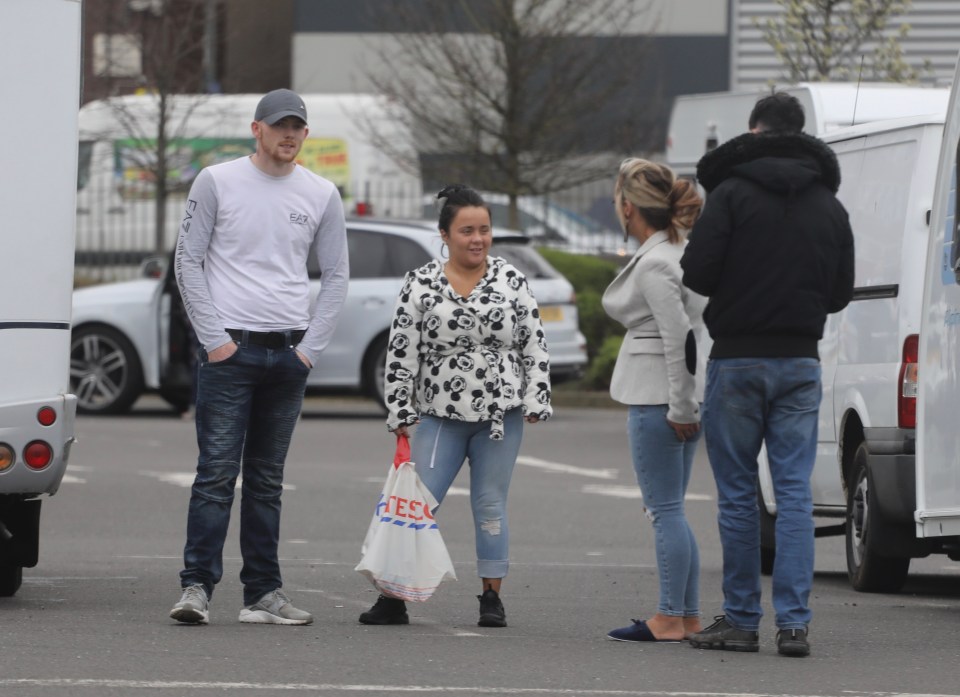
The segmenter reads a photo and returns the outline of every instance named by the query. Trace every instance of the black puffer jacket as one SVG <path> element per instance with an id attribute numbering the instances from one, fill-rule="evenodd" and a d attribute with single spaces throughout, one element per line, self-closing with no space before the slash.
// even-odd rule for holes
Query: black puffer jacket
<path id="1" fill-rule="evenodd" d="M 698 179 L 709 193 L 703 214 L 692 230 L 682 261 L 684 285 L 710 298 L 704 318 L 713 340 L 712 358 L 755 357 L 818 357 L 817 342 L 822 336 L 826 315 L 844 308 L 851 299 L 854 279 L 854 245 L 847 213 L 835 196 L 841 178 L 835 154 L 821 141 L 805 134 L 747 134 L 725 143 L 702 158 L 697 169 Z"/>

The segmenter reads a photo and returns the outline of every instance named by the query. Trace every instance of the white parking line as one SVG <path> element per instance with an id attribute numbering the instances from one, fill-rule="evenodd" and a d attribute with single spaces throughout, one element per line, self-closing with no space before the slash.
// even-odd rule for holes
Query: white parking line
<path id="1" fill-rule="evenodd" d="M 517 464 L 533 467 L 551 472 L 577 475 L 586 477 L 602 479 L 615 479 L 618 474 L 618 470 L 614 468 L 600 469 L 587 468 L 544 460 L 537 458 L 526 456 L 518 456 L 516 460 Z"/>
<path id="2" fill-rule="evenodd" d="M 447 490 L 447 496 L 454 495 L 465 496 L 469 496 L 470 491 L 469 488 L 452 486 Z M 365 482 L 377 484 L 382 487 L 385 479 L 381 477 L 366 477 L 362 480 Z"/>
<path id="3" fill-rule="evenodd" d="M 642 499 L 642 494 L 638 486 L 634 485 L 630 486 L 622 485 L 612 485 L 589 484 L 583 486 L 580 490 L 584 493 L 589 493 L 628 499 Z"/>
<path id="4" fill-rule="evenodd" d="M 471 686 L 340 684 L 225 682 L 205 682 L 105 679 L 15 678 L 11 679 L 0 679 L 0 687 L 59 687 L 67 689 L 84 688 L 145 689 L 178 690 L 192 689 L 227 690 L 277 690 L 321 693 L 338 692 L 375 692 L 384 694 L 409 693 L 457 694 L 464 693 L 506 695 L 580 695 L 640 697 L 840 697 L 955 697 L 959 695 L 922 693 L 868 693 L 850 692 L 797 694 L 771 693 L 678 692 L 625 690 L 500 687 Z"/>
<path id="5" fill-rule="evenodd" d="M 592 484 L 587 484 L 580 489 L 584 493 L 588 493 L 628 499 L 642 499 L 642 494 L 638 486 L 634 485 Z M 701 494 L 688 493 L 684 496 L 686 501 L 712 501 L 713 497 Z"/>
<path id="6" fill-rule="evenodd" d="M 31 576 L 22 578 L 25 584 L 38 585 L 51 585 L 68 581 L 133 581 L 139 580 L 138 576 L 78 576 L 48 577 Z"/>
<path id="7" fill-rule="evenodd" d="M 174 485 L 183 488 L 191 488 L 195 478 L 195 472 L 171 472 L 141 471 L 140 474 L 153 478 L 161 482 Z M 295 485 L 284 482 L 282 486 L 284 491 L 291 491 L 296 490 Z M 242 485 L 242 477 L 238 477 L 235 488 L 240 489 Z"/>
<path id="8" fill-rule="evenodd" d="M 635 569 L 656 568 L 656 564 L 618 563 L 566 562 L 555 562 L 511 560 L 511 566 L 521 566 L 537 568 L 577 567 L 605 569 L 610 568 Z M 345 567 L 353 568 L 357 565 L 357 561 L 330 561 L 319 558 L 306 558 L 302 557 L 290 558 L 281 556 L 279 561 L 283 563 L 294 563 L 299 565 Z M 177 560 L 182 561 L 182 556 L 170 555 L 117 555 L 113 558 L 122 559 L 159 560 Z M 475 568 L 476 561 L 453 562 L 455 567 Z M 240 557 L 224 556 L 224 561 L 235 562 L 243 561 Z M 306 592 L 325 592 L 320 590 L 302 589 Z M 594 556 L 591 552 L 586 556 Z"/>

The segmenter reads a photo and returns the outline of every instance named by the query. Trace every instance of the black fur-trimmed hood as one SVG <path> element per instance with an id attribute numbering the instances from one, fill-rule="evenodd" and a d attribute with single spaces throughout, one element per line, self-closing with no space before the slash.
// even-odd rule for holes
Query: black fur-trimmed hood
<path id="1" fill-rule="evenodd" d="M 819 181 L 836 194 L 840 184 L 840 171 L 837 159 L 832 150 L 822 141 L 805 133 L 791 134 L 746 133 L 730 140 L 703 156 L 697 166 L 697 177 L 700 184 L 709 192 L 725 180 L 734 176 L 750 179 L 766 189 L 785 192 L 803 189 Z"/>

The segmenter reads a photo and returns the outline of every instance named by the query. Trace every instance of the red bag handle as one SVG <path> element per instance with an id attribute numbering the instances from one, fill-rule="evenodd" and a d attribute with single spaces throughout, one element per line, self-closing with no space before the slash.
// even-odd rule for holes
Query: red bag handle
<path id="1" fill-rule="evenodd" d="M 405 463 L 410 461 L 410 445 L 408 436 L 403 434 L 397 433 L 397 443 L 394 460 L 394 467 L 396 468 Z"/>

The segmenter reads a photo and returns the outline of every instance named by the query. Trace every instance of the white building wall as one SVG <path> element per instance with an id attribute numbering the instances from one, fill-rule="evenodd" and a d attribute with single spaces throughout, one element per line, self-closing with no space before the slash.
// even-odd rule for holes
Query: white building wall
<path id="1" fill-rule="evenodd" d="M 650 33 L 663 36 L 678 35 L 726 35 L 728 10 L 727 3 L 720 0 L 641 0 L 649 4 L 649 10 L 638 14 L 633 25 L 629 28 L 627 33 L 645 34 Z"/>
<path id="2" fill-rule="evenodd" d="M 373 87 L 365 76 L 371 67 L 375 69 L 377 57 L 385 49 L 390 50 L 397 45 L 390 35 L 376 33 L 299 31 L 295 29 L 292 40 L 292 86 L 295 91 L 306 93 L 326 93 L 373 92 Z M 724 0 L 635 0 L 649 5 L 646 11 L 640 12 L 625 33 L 629 35 L 680 36 L 726 36 L 728 29 L 728 3 Z"/>
<path id="3" fill-rule="evenodd" d="M 904 22 L 910 25 L 909 35 L 901 43 L 905 60 L 919 70 L 928 59 L 932 72 L 924 74 L 922 82 L 949 87 L 960 48 L 960 0 L 914 0 L 907 14 L 892 21 L 889 31 L 895 34 Z M 771 48 L 763 38 L 761 29 L 756 26 L 757 21 L 764 23 L 783 14 L 781 6 L 772 0 L 731 0 L 731 88 L 741 90 L 760 89 L 774 82 L 784 82 L 784 69 Z"/>

